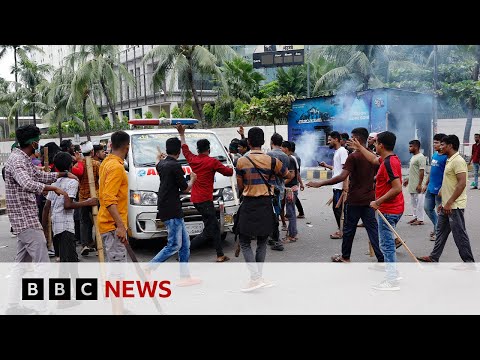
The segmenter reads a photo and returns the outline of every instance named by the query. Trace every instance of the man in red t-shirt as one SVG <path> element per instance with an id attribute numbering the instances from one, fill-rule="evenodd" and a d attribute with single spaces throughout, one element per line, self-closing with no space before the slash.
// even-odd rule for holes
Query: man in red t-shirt
<path id="1" fill-rule="evenodd" d="M 385 131 L 377 135 L 377 139 L 375 144 L 377 153 L 380 157 L 376 156 L 365 148 L 356 140 L 352 139 L 350 146 L 358 150 L 372 163 L 380 166 L 376 176 L 376 186 L 375 190 L 376 200 L 371 202 L 370 206 L 383 214 L 385 218 L 394 229 L 400 219 L 404 211 L 404 199 L 402 191 L 402 184 L 401 161 L 393 152 L 396 141 L 396 136 L 391 132 Z M 378 218 L 378 226 L 380 247 L 384 257 L 387 272 L 385 280 L 372 288 L 378 290 L 399 290 L 397 272 L 395 266 L 396 259 L 395 246 L 395 236 L 380 215 Z"/>
<path id="2" fill-rule="evenodd" d="M 475 142 L 476 143 L 472 145 L 472 154 L 470 160 L 468 164 L 469 166 L 472 162 L 473 163 L 474 175 L 474 184 L 471 189 L 477 189 L 479 188 L 478 177 L 480 166 L 480 134 L 475 134 L 474 136 Z"/>
<path id="3" fill-rule="evenodd" d="M 202 216 L 204 224 L 204 228 L 201 234 L 197 235 L 191 242 L 191 247 L 203 243 L 209 239 L 213 239 L 217 255 L 217 262 L 229 261 L 228 257 L 224 255 L 221 243 L 221 239 L 220 228 L 213 202 L 213 186 L 215 173 L 218 172 L 225 176 L 233 176 L 233 169 L 225 166 L 217 159 L 210 157 L 210 142 L 206 139 L 197 140 L 197 147 L 198 155 L 193 154 L 186 143 L 185 136 L 185 126 L 177 123 L 176 128 L 179 133 L 182 146 L 182 151 L 185 158 L 197 177 L 192 187 L 191 194 L 191 201 Z"/>

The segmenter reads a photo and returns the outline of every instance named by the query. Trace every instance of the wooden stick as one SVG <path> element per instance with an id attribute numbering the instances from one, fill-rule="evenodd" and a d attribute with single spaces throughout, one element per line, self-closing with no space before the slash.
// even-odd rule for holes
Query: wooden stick
<path id="1" fill-rule="evenodd" d="M 372 246 L 370 241 L 368 241 L 369 249 L 369 253 L 370 257 L 371 257 L 375 256 L 373 247 Z"/>
<path id="2" fill-rule="evenodd" d="M 333 201 L 333 197 L 331 198 L 327 201 L 326 206 L 330 206 L 331 205 Z"/>
<path id="3" fill-rule="evenodd" d="M 96 241 L 98 254 L 99 262 L 103 263 L 105 261 L 104 259 L 103 244 L 101 236 L 99 231 L 97 215 L 98 215 L 98 206 L 92 206 L 93 221 L 95 227 Z M 85 157 L 86 161 L 88 180 L 90 192 L 90 198 L 96 198 L 97 196 L 96 192 L 94 175 L 93 170 L 92 160 L 91 156 Z"/>
<path id="4" fill-rule="evenodd" d="M 403 245 L 415 261 L 415 262 L 419 263 L 419 261 L 416 257 L 407 246 L 403 240 L 393 227 L 386 219 L 382 213 L 377 209 L 376 211 L 383 220 Z"/>
<path id="5" fill-rule="evenodd" d="M 50 251 L 53 245 L 52 234 L 51 210 L 50 210 L 48 218 L 47 227 L 47 247 Z M 49 164 L 49 160 L 48 147 L 44 147 L 44 171 L 47 172 L 51 172 L 51 170 Z"/>

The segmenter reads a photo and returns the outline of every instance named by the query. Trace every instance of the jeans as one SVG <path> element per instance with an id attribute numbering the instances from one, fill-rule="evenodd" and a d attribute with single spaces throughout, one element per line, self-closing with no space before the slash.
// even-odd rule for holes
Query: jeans
<path id="1" fill-rule="evenodd" d="M 343 228 L 342 251 L 342 257 L 346 259 L 350 259 L 353 241 L 356 233 L 358 221 L 361 217 L 371 244 L 378 262 L 384 262 L 384 257 L 379 246 L 378 231 L 378 227 L 374 209 L 367 205 L 363 206 L 359 205 L 351 205 L 345 204 L 344 214 L 345 220 Z"/>
<path id="2" fill-rule="evenodd" d="M 216 212 L 214 206 L 213 201 L 208 201 L 200 203 L 194 203 L 195 208 L 198 210 L 201 215 L 204 224 L 204 228 L 201 234 L 192 239 L 192 244 L 191 249 L 197 248 L 199 245 L 204 243 L 210 239 L 213 239 L 214 244 L 216 251 L 218 257 L 224 256 L 221 241 L 220 226 L 216 216 Z"/>
<path id="3" fill-rule="evenodd" d="M 396 281 L 397 273 L 395 264 L 396 260 L 395 235 L 389 227 L 379 215 L 378 217 L 378 225 L 380 248 L 384 256 L 384 259 L 386 263 L 386 277 L 388 281 Z M 385 218 L 392 227 L 395 228 L 402 215 L 403 214 L 383 214 Z"/>
<path id="4" fill-rule="evenodd" d="M 333 211 L 337 224 L 338 227 L 341 231 L 340 227 L 340 223 L 342 210 L 342 206 L 340 203 L 340 205 L 337 209 L 336 206 L 342 194 L 342 190 L 340 189 L 333 189 L 333 198 L 332 207 Z"/>
<path id="5" fill-rule="evenodd" d="M 433 194 L 428 191 L 425 194 L 424 210 L 425 212 L 432 222 L 434 226 L 434 232 L 436 232 L 438 218 L 437 213 L 437 208 L 441 203 L 441 197 L 436 194 Z"/>
<path id="6" fill-rule="evenodd" d="M 424 198 L 425 198 L 424 194 L 414 193 L 410 193 L 411 199 L 411 204 L 413 212 L 414 218 L 415 220 L 415 218 L 419 221 L 424 221 Z"/>
<path id="7" fill-rule="evenodd" d="M 274 206 L 274 209 L 277 221 L 276 222 L 273 227 L 272 238 L 273 241 L 278 245 L 280 240 L 279 225 L 278 217 L 281 213 L 281 198 L 283 197 L 283 193 L 282 195 L 278 195 L 277 198 L 279 206 L 277 207 Z"/>
<path id="8" fill-rule="evenodd" d="M 154 263 L 164 262 L 173 255 L 178 252 L 179 256 L 181 277 L 189 277 L 190 275 L 186 264 L 188 263 L 190 254 L 190 240 L 183 218 L 174 218 L 164 221 L 164 223 L 168 232 L 168 237 L 166 246 L 149 262 Z"/>
<path id="9" fill-rule="evenodd" d="M 451 231 L 453 234 L 454 240 L 459 252 L 461 259 L 465 262 L 474 262 L 474 259 L 465 225 L 464 214 L 464 209 L 453 209 L 450 216 L 445 215 L 443 211 L 438 215 L 438 219 L 435 244 L 430 256 L 434 261 L 438 262 L 450 233 Z"/>
<path id="10" fill-rule="evenodd" d="M 480 167 L 480 163 L 473 163 L 474 177 L 475 186 L 479 187 L 478 180 L 478 176 Z"/>
<path id="11" fill-rule="evenodd" d="M 255 257 L 251 248 L 251 237 L 243 234 L 239 234 L 239 240 L 241 248 L 245 261 L 250 272 L 251 280 L 255 281 L 262 277 L 263 263 L 265 260 L 266 254 L 267 236 L 257 236 L 257 244 Z M 293 201 L 293 206 L 295 203 Z"/>
<path id="12" fill-rule="evenodd" d="M 288 236 L 293 237 L 294 237 L 298 234 L 297 227 L 297 222 L 295 206 L 296 200 L 298 195 L 298 191 L 294 191 L 293 194 L 293 201 L 289 202 L 288 200 L 285 200 L 286 213 L 286 217 L 289 219 L 288 230 Z"/>

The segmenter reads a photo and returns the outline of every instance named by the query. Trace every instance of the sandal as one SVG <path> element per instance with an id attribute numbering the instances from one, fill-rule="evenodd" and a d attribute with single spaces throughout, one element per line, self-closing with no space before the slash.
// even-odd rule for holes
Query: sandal
<path id="1" fill-rule="evenodd" d="M 417 218 L 415 218 L 407 222 L 407 224 L 412 224 L 417 221 Z"/>
<path id="2" fill-rule="evenodd" d="M 411 225 L 413 226 L 418 225 L 424 225 L 424 222 L 422 221 L 416 220 L 416 221 L 410 224 Z"/>
<path id="3" fill-rule="evenodd" d="M 338 232 L 334 232 L 336 233 L 330 234 L 330 238 L 333 239 L 342 239 L 343 237 L 344 236 L 340 233 Z"/>
<path id="4" fill-rule="evenodd" d="M 403 245 L 403 244 L 397 237 L 395 240 L 395 248 L 397 249 Z"/>
<path id="5" fill-rule="evenodd" d="M 345 259 L 339 254 L 335 254 L 335 255 L 331 257 L 331 261 L 334 262 L 338 263 L 343 262 L 350 262 L 350 259 Z"/>
<path id="6" fill-rule="evenodd" d="M 286 236 L 288 237 L 286 237 L 283 239 L 282 240 L 283 243 L 288 243 L 295 242 L 299 239 L 295 237 Z"/>
<path id="7" fill-rule="evenodd" d="M 220 257 L 217 257 L 216 263 L 217 262 L 225 262 L 230 260 L 230 258 L 224 255 Z"/>

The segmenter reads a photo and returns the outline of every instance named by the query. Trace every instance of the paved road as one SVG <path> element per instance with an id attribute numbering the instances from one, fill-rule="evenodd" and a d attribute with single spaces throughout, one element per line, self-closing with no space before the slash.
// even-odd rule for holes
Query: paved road
<path id="1" fill-rule="evenodd" d="M 285 244 L 285 250 L 281 252 L 268 249 L 267 261 L 274 262 L 329 262 L 332 255 L 341 251 L 341 240 L 331 240 L 328 235 L 336 230 L 336 224 L 331 208 L 324 205 L 331 196 L 331 187 L 318 189 L 307 189 L 301 193 L 300 198 L 306 211 L 306 219 L 298 219 L 299 239 L 296 243 Z M 413 252 L 419 256 L 428 255 L 433 246 L 433 242 L 429 241 L 429 232 L 433 229 L 427 217 L 425 217 L 427 226 L 411 226 L 407 224 L 411 217 L 411 208 L 409 202 L 409 195 L 404 192 L 407 203 L 405 213 L 400 222 L 397 229 L 399 233 Z M 466 223 L 472 246 L 473 253 L 477 261 L 480 261 L 480 223 L 478 215 L 480 211 L 480 190 L 468 190 L 468 207 L 466 211 Z M 10 237 L 8 217 L 4 214 L 0 219 L 0 262 L 13 261 L 15 255 L 16 239 Z M 373 262 L 377 260 L 368 256 L 368 239 L 365 229 L 359 228 L 353 245 L 352 262 Z M 158 242 L 152 242 L 134 250 L 140 261 L 149 261 L 157 252 L 161 246 Z M 191 262 L 213 262 L 215 258 L 215 252 L 213 248 L 208 247 L 192 251 Z M 441 262 L 457 262 L 461 261 L 451 235 L 441 258 Z M 233 236 L 229 234 L 225 242 L 224 251 L 234 262 L 243 261 L 242 255 L 238 258 L 233 257 Z M 398 261 L 405 262 L 413 261 L 404 248 L 397 249 Z M 91 254 L 86 257 L 79 256 L 81 261 L 97 261 L 97 257 Z M 168 261 L 176 261 L 174 256 Z"/>

